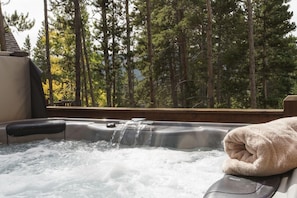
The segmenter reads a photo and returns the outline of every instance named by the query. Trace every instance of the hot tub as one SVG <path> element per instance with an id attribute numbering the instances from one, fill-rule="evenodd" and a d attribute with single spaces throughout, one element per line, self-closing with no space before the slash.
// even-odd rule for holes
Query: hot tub
<path id="1" fill-rule="evenodd" d="M 41 197 L 140 197 L 148 198 L 169 197 L 183 197 L 228 198 L 232 197 L 265 198 L 272 197 L 276 198 L 291 197 L 296 197 L 296 188 L 297 184 L 296 169 L 282 175 L 264 178 L 250 177 L 239 177 L 222 174 L 221 166 L 226 157 L 222 145 L 222 139 L 231 129 L 244 125 L 240 124 L 189 122 L 171 122 L 151 121 L 140 118 L 128 120 L 81 119 L 67 118 L 42 118 L 8 122 L 0 124 L 0 181 L 6 181 L 0 184 L 0 197 L 30 197 L 34 196 Z"/>
<path id="2" fill-rule="evenodd" d="M 12 196 L 19 197 L 106 197 L 138 197 L 153 198 L 162 197 L 166 194 L 170 197 L 202 197 L 210 185 L 223 176 L 220 165 L 226 156 L 222 149 L 221 140 L 229 130 L 239 125 L 237 124 L 170 122 L 149 121 L 142 118 L 137 118 L 130 120 L 108 120 L 86 119 L 54 118 L 31 119 L 0 124 L 0 158 L 2 162 L 0 166 L 0 180 L 5 182 L 0 184 L 0 197 Z"/>

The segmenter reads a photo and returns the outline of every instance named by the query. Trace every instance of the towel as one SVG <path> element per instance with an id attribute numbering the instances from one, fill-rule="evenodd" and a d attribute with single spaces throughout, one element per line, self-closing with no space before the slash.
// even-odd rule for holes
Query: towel
<path id="1" fill-rule="evenodd" d="M 287 117 L 260 124 L 252 124 L 234 129 L 225 136 L 223 142 L 225 151 L 229 157 L 223 164 L 223 170 L 226 174 L 250 176 L 269 176 L 283 173 L 297 167 L 297 117 Z"/>

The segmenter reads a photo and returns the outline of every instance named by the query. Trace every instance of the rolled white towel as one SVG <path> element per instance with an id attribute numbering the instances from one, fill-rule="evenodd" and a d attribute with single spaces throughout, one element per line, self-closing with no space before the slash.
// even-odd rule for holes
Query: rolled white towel
<path id="1" fill-rule="evenodd" d="M 227 174 L 251 176 L 268 176 L 283 173 L 297 167 L 297 117 L 287 117 L 265 123 L 248 125 L 243 127 L 236 128 L 228 133 L 223 140 L 225 152 L 228 154 L 229 158 L 223 163 L 223 171 Z"/>

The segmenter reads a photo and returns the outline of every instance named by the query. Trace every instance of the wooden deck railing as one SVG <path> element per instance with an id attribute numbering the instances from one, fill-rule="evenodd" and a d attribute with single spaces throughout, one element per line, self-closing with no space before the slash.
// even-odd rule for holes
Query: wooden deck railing
<path id="1" fill-rule="evenodd" d="M 181 121 L 202 122 L 245 123 L 258 123 L 265 122 L 283 117 L 292 116 L 297 116 L 297 95 L 289 95 L 284 100 L 284 109 L 203 109 L 181 108 L 117 108 L 83 107 L 71 107 L 51 106 L 47 107 L 49 117 L 62 117 L 87 118 L 110 119 L 121 119 L 128 120 L 132 118 L 146 118 L 147 120 L 170 121 Z"/>

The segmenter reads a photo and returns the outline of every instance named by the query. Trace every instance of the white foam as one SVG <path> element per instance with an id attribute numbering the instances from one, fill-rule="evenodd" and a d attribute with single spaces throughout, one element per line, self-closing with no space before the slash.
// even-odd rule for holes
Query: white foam
<path id="1" fill-rule="evenodd" d="M 163 148 L 125 148 L 117 149 L 103 142 L 92 143 L 78 142 L 61 142 L 41 141 L 43 142 L 21 145 L 14 145 L 0 148 L 0 197 L 69 197 L 124 198 L 128 197 L 155 198 L 172 197 L 183 198 L 202 197 L 208 187 L 223 175 L 221 171 L 221 165 L 226 156 L 222 151 L 193 151 L 189 152 L 172 150 Z"/>

